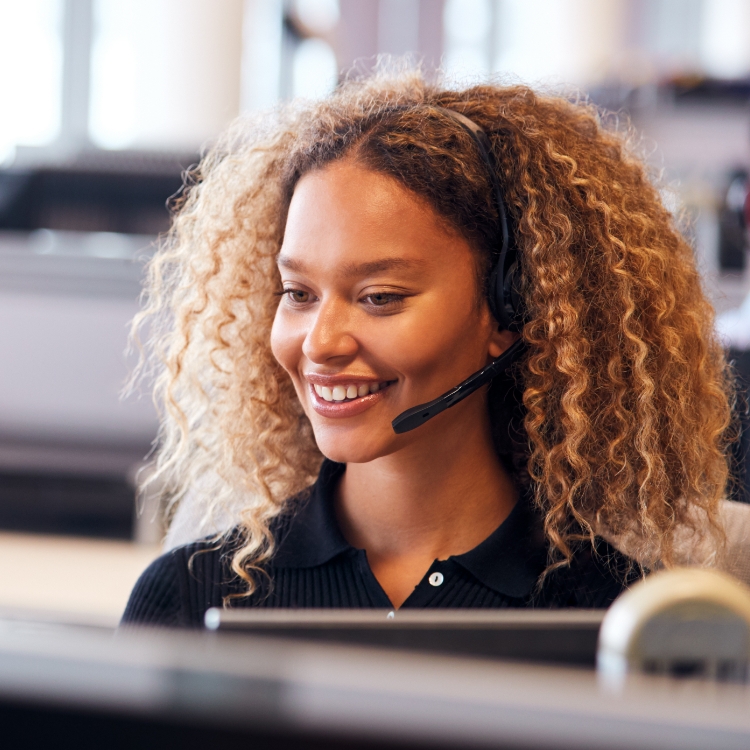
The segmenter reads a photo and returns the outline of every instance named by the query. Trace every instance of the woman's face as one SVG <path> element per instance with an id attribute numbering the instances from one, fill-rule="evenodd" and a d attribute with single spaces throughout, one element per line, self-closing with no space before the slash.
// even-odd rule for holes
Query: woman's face
<path id="1" fill-rule="evenodd" d="M 292 199 L 278 263 L 284 289 L 272 330 L 272 350 L 277 360 L 290 375 L 323 455 L 340 462 L 367 462 L 466 425 L 466 421 L 488 419 L 481 391 L 412 432 L 396 436 L 390 422 L 404 410 L 437 397 L 495 358 L 511 343 L 512 333 L 499 332 L 485 301 L 478 301 L 475 255 L 466 241 L 448 229 L 432 209 L 394 179 L 345 160 L 305 175 L 298 183 Z"/>

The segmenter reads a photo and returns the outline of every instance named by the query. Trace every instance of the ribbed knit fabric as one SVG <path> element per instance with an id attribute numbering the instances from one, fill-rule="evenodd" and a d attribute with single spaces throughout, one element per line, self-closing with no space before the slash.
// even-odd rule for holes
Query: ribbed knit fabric
<path id="1" fill-rule="evenodd" d="M 570 607 L 599 608 L 608 606 L 628 583 L 629 561 L 600 539 L 594 548 L 584 544 L 577 552 L 571 565 L 551 572 L 540 587 L 536 584 L 546 564 L 547 552 L 540 521 L 523 497 L 502 525 L 480 545 L 465 554 L 434 562 L 401 608 L 481 608 Z M 336 523 L 332 492 L 345 467 L 325 461 L 320 476 L 309 495 L 294 514 L 278 518 L 274 530 L 278 550 L 259 581 L 260 589 L 251 596 L 231 599 L 231 607 L 336 608 L 394 608 L 369 567 L 365 551 L 353 548 L 343 537 Z M 201 541 L 175 549 L 153 562 L 137 582 L 123 617 L 123 623 L 183 627 L 202 627 L 206 609 L 223 606 L 229 596 L 243 593 L 247 587 L 230 569 L 231 558 L 241 537 L 236 530 L 218 542 Z"/>

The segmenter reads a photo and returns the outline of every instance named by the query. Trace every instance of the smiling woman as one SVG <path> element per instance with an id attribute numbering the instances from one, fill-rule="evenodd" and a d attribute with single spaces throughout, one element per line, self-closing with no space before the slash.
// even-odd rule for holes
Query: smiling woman
<path id="1" fill-rule="evenodd" d="M 375 172 L 348 156 L 302 177 L 294 188 L 278 263 L 284 289 L 270 338 L 273 355 L 289 375 L 324 457 L 348 466 L 338 488 L 338 519 L 350 543 L 367 551 L 368 565 L 393 604 L 402 605 L 436 559 L 445 559 L 476 547 L 504 521 L 516 501 L 514 489 L 494 449 L 486 398 L 480 394 L 416 432 L 398 436 L 390 424 L 398 414 L 445 391 L 501 354 L 518 334 L 500 331 L 477 284 L 477 254 L 466 239 L 446 226 L 432 206 L 390 176 Z M 460 514 L 456 512 L 456 497 L 463 497 Z M 376 498 L 367 488 L 379 487 Z"/>
<path id="2" fill-rule="evenodd" d="M 224 503 L 243 504 L 241 523 L 225 534 L 172 550 L 149 567 L 134 590 L 123 621 L 198 626 L 209 606 L 320 607 L 606 607 L 640 570 L 597 535 L 636 537 L 654 564 L 672 564 L 675 534 L 688 527 L 720 543 L 717 509 L 727 481 L 726 445 L 730 426 L 730 380 L 690 251 L 639 163 L 593 109 L 518 87 L 479 86 L 459 92 L 428 85 L 415 73 L 348 82 L 323 103 L 288 108 L 259 123 L 240 122 L 204 160 L 179 206 L 170 238 L 151 265 L 149 319 L 164 418 L 155 474 L 174 508 L 191 492 L 208 511 Z M 412 430 L 393 429 L 399 414 L 439 397 L 494 362 L 495 379 Z M 509 316 L 505 301 L 520 298 L 523 320 Z M 504 267 L 507 247 L 519 266 Z"/>

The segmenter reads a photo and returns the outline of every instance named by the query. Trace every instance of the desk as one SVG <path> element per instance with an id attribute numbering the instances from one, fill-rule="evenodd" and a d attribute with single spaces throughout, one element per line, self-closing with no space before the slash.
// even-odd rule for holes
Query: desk
<path id="1" fill-rule="evenodd" d="M 24 611 L 30 619 L 52 620 L 102 625 L 114 627 L 119 621 L 131 591 L 139 576 L 149 563 L 161 553 L 158 546 L 123 541 L 0 532 L 0 621 L 8 613 Z"/>
<path id="2" fill-rule="evenodd" d="M 193 632 L 123 632 L 0 621 L 0 716 L 5 747 L 58 748 L 65 737 L 77 748 L 208 748 L 349 748 L 498 748 L 698 750 L 750 747 L 750 688 L 646 678 L 635 680 L 618 694 L 598 685 L 594 671 L 396 652 L 383 650 Z"/>

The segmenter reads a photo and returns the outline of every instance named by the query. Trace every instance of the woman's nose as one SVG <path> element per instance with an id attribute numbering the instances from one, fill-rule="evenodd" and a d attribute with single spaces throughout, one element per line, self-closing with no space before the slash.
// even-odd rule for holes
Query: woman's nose
<path id="1" fill-rule="evenodd" d="M 347 359 L 355 355 L 358 348 L 357 339 L 352 335 L 351 324 L 351 317 L 348 305 L 335 301 L 321 303 L 303 342 L 303 353 L 311 361 L 321 364 L 327 363 L 338 358 Z"/>

